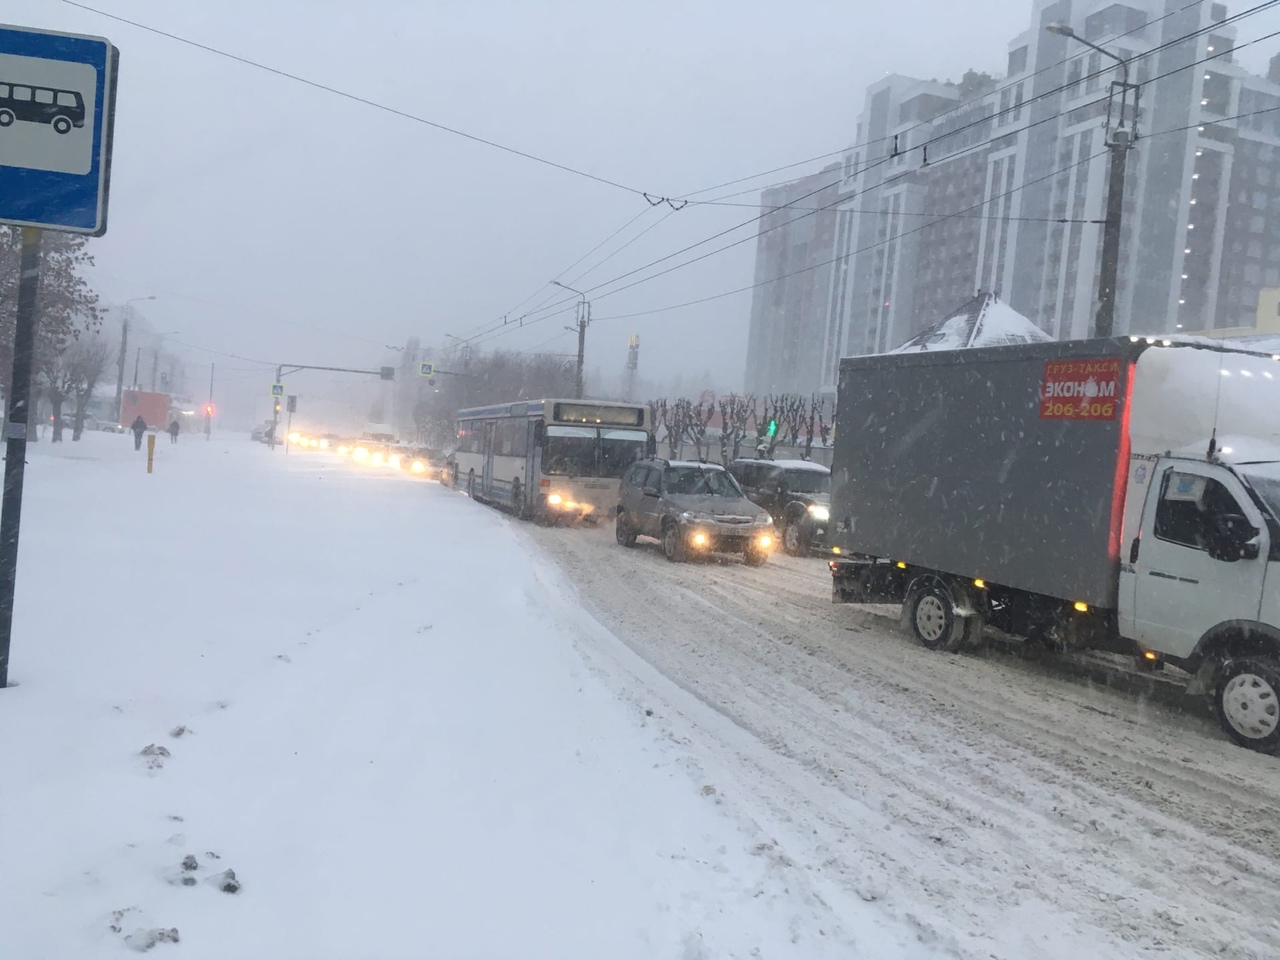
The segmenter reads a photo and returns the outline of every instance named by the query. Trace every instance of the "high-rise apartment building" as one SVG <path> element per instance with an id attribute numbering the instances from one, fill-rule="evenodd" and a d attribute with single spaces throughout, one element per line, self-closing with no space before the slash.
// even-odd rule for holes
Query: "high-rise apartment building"
<path id="1" fill-rule="evenodd" d="M 1046 27 L 1059 24 L 1129 61 L 1130 80 L 1140 85 L 1138 136 L 1128 160 L 1114 331 L 1152 333 L 1239 326 L 1255 317 L 1260 290 L 1280 281 L 1280 59 L 1265 76 L 1252 75 L 1235 61 L 1234 47 L 1259 31 L 1220 3 L 1179 0 L 1033 0 L 1030 26 L 1008 43 L 1005 75 L 999 78 L 971 71 L 957 84 L 890 75 L 869 88 L 844 162 L 832 243 L 825 312 L 805 311 L 806 326 L 790 334 L 821 343 L 820 356 L 805 359 L 806 390 L 834 386 L 840 356 L 890 350 L 984 290 L 994 293 L 1057 339 L 1093 335 L 1109 170 L 1108 131 L 1117 125 L 1110 85 L 1121 76 L 1113 61 Z M 769 285 L 757 289 L 757 297 L 773 296 Z M 788 297 L 802 296 L 789 279 Z"/>

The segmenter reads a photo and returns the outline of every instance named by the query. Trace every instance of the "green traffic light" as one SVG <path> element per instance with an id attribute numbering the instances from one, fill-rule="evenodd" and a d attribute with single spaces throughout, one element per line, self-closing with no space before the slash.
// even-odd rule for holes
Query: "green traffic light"
<path id="1" fill-rule="evenodd" d="M 772 419 L 769 421 L 767 434 L 771 437 L 776 435 L 777 429 L 777 423 L 776 419 Z"/>

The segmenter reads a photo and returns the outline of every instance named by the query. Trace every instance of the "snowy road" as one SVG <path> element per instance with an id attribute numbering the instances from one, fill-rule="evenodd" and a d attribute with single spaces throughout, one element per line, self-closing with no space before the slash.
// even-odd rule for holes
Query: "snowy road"
<path id="1" fill-rule="evenodd" d="M 663 695 L 692 749 L 720 762 L 727 798 L 769 813 L 768 827 L 781 833 L 778 851 L 841 890 L 882 902 L 890 914 L 917 927 L 923 941 L 971 958 L 1190 957 L 1275 958 L 1280 951 L 1280 761 L 1235 748 L 1203 714 L 1174 712 L 1153 698 L 1089 684 L 1061 667 L 1030 663 L 1003 652 L 955 657 L 928 652 L 897 632 L 895 623 L 869 610 L 832 605 L 823 561 L 779 556 L 757 570 L 732 561 L 672 566 L 645 540 L 632 552 L 614 544 L 612 531 L 527 528 L 525 535 L 542 546 L 577 588 L 584 606 L 653 669 L 601 642 L 584 650 L 602 672 L 640 699 Z"/>

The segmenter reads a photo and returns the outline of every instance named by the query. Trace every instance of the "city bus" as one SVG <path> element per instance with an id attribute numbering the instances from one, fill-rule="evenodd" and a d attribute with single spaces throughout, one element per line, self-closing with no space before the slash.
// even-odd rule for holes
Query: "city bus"
<path id="1" fill-rule="evenodd" d="M 457 446 L 445 470 L 455 488 L 465 489 L 472 498 L 502 506 L 523 518 L 597 521 L 612 517 L 617 501 L 620 478 L 629 465 L 655 449 L 647 405 L 598 401 L 551 399 L 508 403 L 460 410 L 457 415 Z"/>

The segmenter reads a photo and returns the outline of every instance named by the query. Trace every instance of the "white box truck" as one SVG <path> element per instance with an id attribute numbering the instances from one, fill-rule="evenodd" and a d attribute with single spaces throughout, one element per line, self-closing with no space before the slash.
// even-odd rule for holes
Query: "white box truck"
<path id="1" fill-rule="evenodd" d="M 1280 358 L 1201 341 L 1129 337 L 844 359 L 841 364 L 832 476 L 831 537 L 834 602 L 902 603 L 904 625 L 927 647 L 956 651 L 981 638 L 984 625 L 1061 647 L 1105 649 L 1132 654 L 1149 667 L 1172 663 L 1193 674 L 1188 692 L 1209 694 L 1224 731 L 1241 746 L 1274 752 L 1280 739 Z"/>

